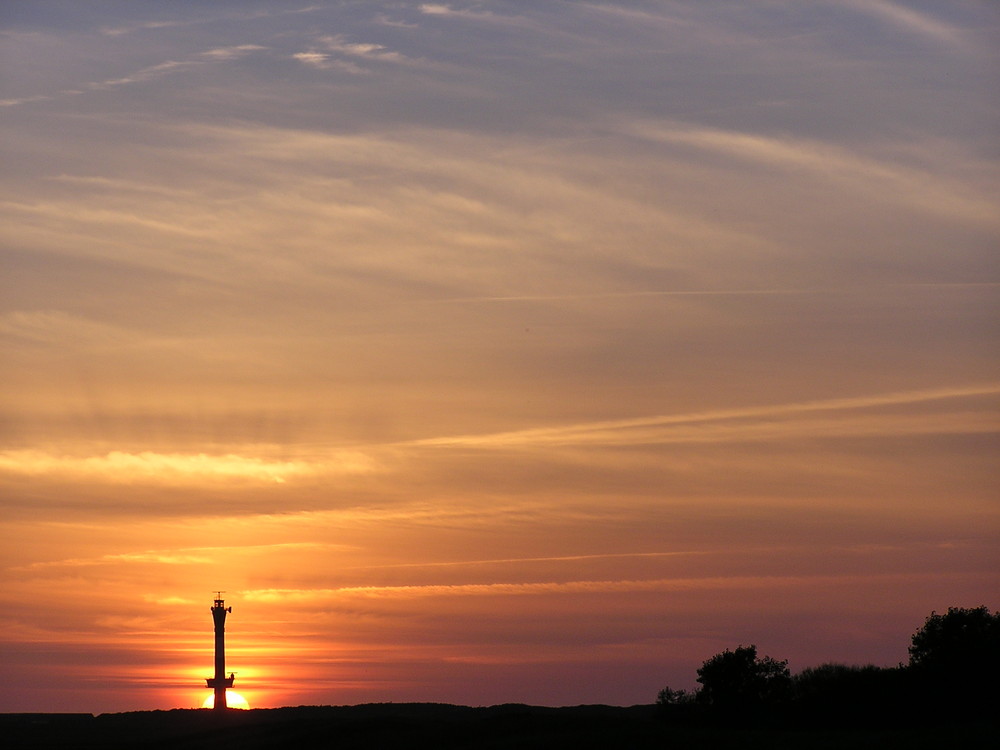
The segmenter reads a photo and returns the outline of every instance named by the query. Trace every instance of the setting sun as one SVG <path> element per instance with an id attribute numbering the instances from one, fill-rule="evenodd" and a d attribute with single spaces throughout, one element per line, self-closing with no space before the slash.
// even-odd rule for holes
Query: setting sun
<path id="1" fill-rule="evenodd" d="M 226 691 L 227 700 L 226 701 L 229 708 L 235 709 L 248 710 L 250 707 L 246 699 L 241 695 L 232 691 Z M 202 708 L 214 708 L 215 702 L 215 696 L 213 692 L 205 700 L 202 705 Z"/>

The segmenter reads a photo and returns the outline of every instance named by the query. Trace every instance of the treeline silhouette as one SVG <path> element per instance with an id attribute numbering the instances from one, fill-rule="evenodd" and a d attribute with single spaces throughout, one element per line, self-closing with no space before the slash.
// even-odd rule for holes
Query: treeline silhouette
<path id="1" fill-rule="evenodd" d="M 661 718 L 680 724 L 737 727 L 777 727 L 878 728 L 956 723 L 995 722 L 1000 699 L 1000 615 L 983 606 L 976 608 L 951 608 L 944 614 L 933 612 L 912 636 L 908 663 L 889 668 L 828 663 L 791 674 L 786 661 L 758 655 L 754 645 L 736 647 L 708 658 L 697 671 L 699 687 L 696 691 L 661 689 L 656 702 Z"/>
<path id="2" fill-rule="evenodd" d="M 559 750 L 706 748 L 717 750 L 836 750 L 847 747 L 857 750 L 940 750 L 946 748 L 995 746 L 1000 732 L 997 715 L 1000 668 L 1000 615 L 982 607 L 933 613 L 911 639 L 909 664 L 888 668 L 825 663 L 791 675 L 786 661 L 758 655 L 755 646 L 741 646 L 712 656 L 697 670 L 699 690 L 691 692 L 663 688 L 656 703 L 626 707 L 594 705 L 555 708 L 510 704 L 482 708 L 439 704 L 370 704 L 354 706 L 309 706 L 218 712 L 206 709 L 182 709 L 111 714 L 0 714 L 0 740 L 5 748 L 80 748 L 166 750 L 329 748 L 337 750 L 476 750 Z"/>

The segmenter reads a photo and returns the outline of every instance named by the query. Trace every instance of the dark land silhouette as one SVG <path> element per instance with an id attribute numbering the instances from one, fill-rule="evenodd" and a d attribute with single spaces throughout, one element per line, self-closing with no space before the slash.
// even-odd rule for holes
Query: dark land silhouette
<path id="1" fill-rule="evenodd" d="M 743 645 L 708 658 L 697 671 L 700 688 L 693 692 L 663 688 L 654 704 L 624 707 L 598 705 L 555 708 L 510 704 L 488 707 L 386 703 L 351 706 L 306 706 L 248 711 L 195 709 L 104 714 L 0 714 L 0 733 L 7 747 L 114 748 L 261 748 L 308 747 L 349 749 L 436 748 L 769 748 L 929 748 L 994 746 L 1000 735 L 1000 614 L 981 607 L 973 609 L 950 608 L 945 614 L 933 613 L 913 636 L 909 664 L 888 668 L 825 663 L 791 675 L 785 661 L 758 655 L 756 647 Z"/>
<path id="2" fill-rule="evenodd" d="M 0 728 L 6 747 L 17 748 L 222 748 L 324 748 L 382 750 L 405 748 L 550 750 L 554 748 L 643 750 L 647 748 L 730 748 L 779 750 L 783 748 L 929 748 L 990 747 L 1000 734 L 997 724 L 988 720 L 961 723 L 909 722 L 904 726 L 761 726 L 734 728 L 705 721 L 672 721 L 664 718 L 655 704 L 629 707 L 589 706 L 555 708 L 515 705 L 476 708 L 441 704 L 371 704 L 355 706 L 307 706 L 291 708 L 215 711 L 203 708 L 99 715 L 0 715 Z"/>

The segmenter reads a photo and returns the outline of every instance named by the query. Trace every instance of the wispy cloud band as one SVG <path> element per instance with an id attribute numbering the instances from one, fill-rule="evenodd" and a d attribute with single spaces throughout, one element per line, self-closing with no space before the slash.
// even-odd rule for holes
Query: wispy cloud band
<path id="1" fill-rule="evenodd" d="M 241 481 L 253 483 L 284 483 L 292 479 L 323 474 L 347 474 L 368 473 L 375 470 L 375 463 L 369 456 L 356 452 L 346 452 L 334 455 L 322 461 L 279 460 L 233 454 L 136 452 L 114 451 L 98 456 L 66 456 L 35 449 L 0 451 L 0 472 L 7 474 L 56 478 L 85 477 L 112 482 L 151 482 L 159 484 L 199 484 L 216 481 Z"/>
<path id="2" fill-rule="evenodd" d="M 787 435 L 787 430 L 776 429 L 772 422 L 750 425 L 734 425 L 724 431 L 671 433 L 649 432 L 648 428 L 667 428 L 752 419 L 772 419 L 811 413 L 843 412 L 946 400 L 991 396 L 1000 393 L 1000 383 L 974 386 L 910 391 L 886 394 L 700 412 L 602 421 L 558 427 L 537 428 L 484 435 L 469 435 L 423 439 L 410 443 L 415 445 L 438 446 L 513 447 L 552 444 L 663 442 L 697 442 L 708 440 L 743 439 Z M 856 434 L 860 432 L 894 434 L 904 424 L 906 433 L 973 431 L 995 431 L 1000 428 L 996 415 L 983 414 L 971 415 L 962 413 L 957 420 L 951 415 L 903 417 L 891 415 L 846 425 L 831 423 L 825 425 L 832 434 Z M 812 431 L 819 436 L 823 434 L 816 423 L 806 423 L 793 431 L 799 434 Z M 635 432 L 645 428 L 646 432 Z"/>

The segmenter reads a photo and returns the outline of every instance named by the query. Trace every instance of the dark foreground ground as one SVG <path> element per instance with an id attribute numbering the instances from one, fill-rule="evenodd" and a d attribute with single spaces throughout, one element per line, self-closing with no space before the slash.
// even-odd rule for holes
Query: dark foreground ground
<path id="1" fill-rule="evenodd" d="M 515 748 L 522 750 L 565 748 L 582 749 L 696 749 L 727 748 L 780 750 L 784 748 L 929 748 L 991 747 L 999 737 L 995 723 L 943 724 L 910 728 L 772 728 L 740 729 L 686 724 L 663 716 L 654 706 L 613 707 L 595 706 L 552 708 L 511 705 L 476 708 L 437 704 L 373 704 L 341 707 L 307 707 L 229 711 L 219 716 L 208 710 L 182 710 L 102 714 L 0 714 L 0 742 L 7 748 L 245 748 L 321 748 L 383 750 L 399 748 Z"/>

